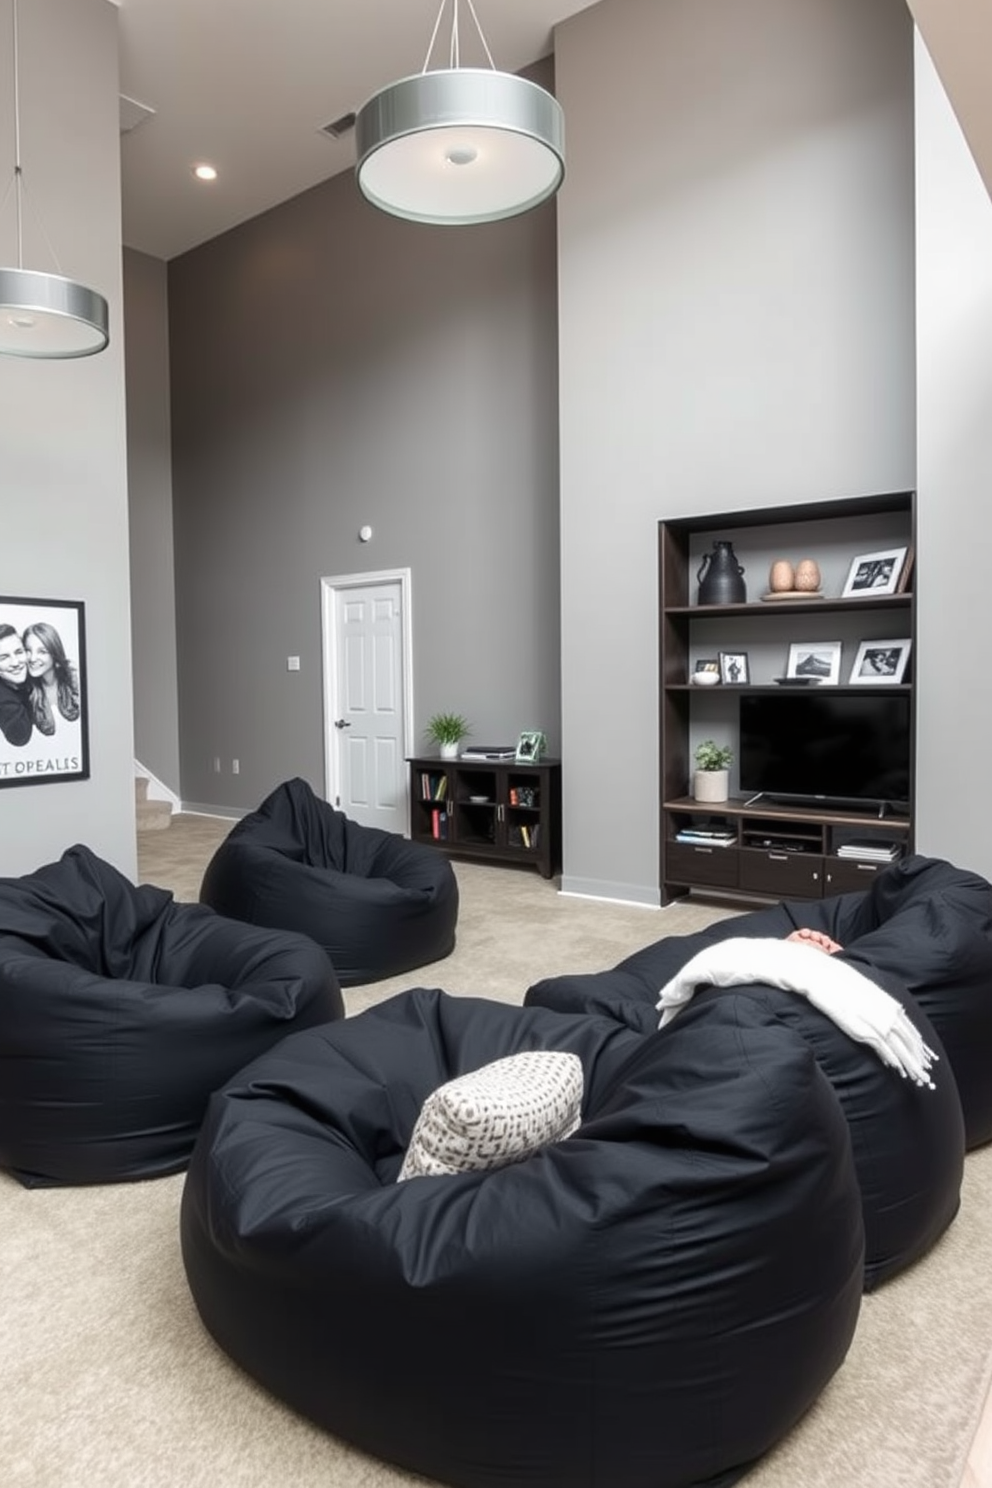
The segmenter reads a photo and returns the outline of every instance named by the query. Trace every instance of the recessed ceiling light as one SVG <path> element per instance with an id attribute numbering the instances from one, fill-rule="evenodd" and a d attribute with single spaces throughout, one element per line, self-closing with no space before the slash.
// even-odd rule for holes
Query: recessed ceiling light
<path id="1" fill-rule="evenodd" d="M 199 163 L 193 167 L 193 173 L 196 178 L 203 181 L 213 181 L 217 179 L 218 172 L 215 167 L 207 163 Z"/>

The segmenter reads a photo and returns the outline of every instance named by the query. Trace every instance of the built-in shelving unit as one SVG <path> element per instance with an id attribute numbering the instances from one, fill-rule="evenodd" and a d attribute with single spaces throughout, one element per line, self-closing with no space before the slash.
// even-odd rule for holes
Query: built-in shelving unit
<path id="1" fill-rule="evenodd" d="M 873 858 L 850 858 L 850 843 L 885 841 L 911 851 L 913 842 L 912 737 L 916 711 L 911 657 L 903 682 L 880 684 L 878 690 L 910 697 L 910 797 L 908 806 L 895 813 L 869 809 L 753 801 L 733 790 L 727 804 L 705 804 L 692 799 L 693 753 L 699 740 L 710 737 L 738 751 L 739 699 L 744 692 L 791 693 L 773 681 L 783 673 L 792 642 L 841 641 L 841 673 L 833 689 L 863 695 L 875 686 L 849 685 L 850 670 L 862 640 L 915 637 L 915 572 L 903 593 L 843 597 L 844 580 L 856 555 L 904 546 L 914 555 L 914 493 L 904 493 L 699 516 L 659 523 L 661 771 L 661 902 L 693 893 L 754 899 L 815 898 L 865 887 L 882 865 Z M 716 539 L 729 539 L 745 571 L 747 602 L 711 605 L 696 604 L 698 571 Z M 773 560 L 816 559 L 822 578 L 819 598 L 763 601 Z M 690 682 L 696 663 L 722 652 L 748 654 L 749 683 L 700 688 Z M 678 841 L 678 835 L 707 824 L 725 827 L 722 842 Z"/>

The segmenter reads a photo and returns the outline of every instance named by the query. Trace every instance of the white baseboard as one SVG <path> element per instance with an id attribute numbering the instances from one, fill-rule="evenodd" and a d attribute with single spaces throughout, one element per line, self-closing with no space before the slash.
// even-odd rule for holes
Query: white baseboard
<path id="1" fill-rule="evenodd" d="M 205 803 L 184 801 L 178 809 L 185 814 L 199 815 L 223 819 L 240 820 L 250 814 L 250 809 L 234 808 L 227 806 L 218 806 Z"/>
<path id="2" fill-rule="evenodd" d="M 660 891 L 645 886 L 621 884 L 573 877 L 567 878 L 562 876 L 560 892 L 564 896 L 605 901 L 612 903 L 657 910 L 660 906 Z"/>

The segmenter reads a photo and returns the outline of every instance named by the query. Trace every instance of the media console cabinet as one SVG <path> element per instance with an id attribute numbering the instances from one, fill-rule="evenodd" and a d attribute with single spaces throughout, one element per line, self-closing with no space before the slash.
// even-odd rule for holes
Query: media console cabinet
<path id="1" fill-rule="evenodd" d="M 551 878 L 561 865 L 561 763 L 553 758 L 530 764 L 501 761 L 443 760 L 437 757 L 410 758 L 411 840 L 429 843 L 455 857 L 536 867 L 543 877 Z"/>
<path id="2" fill-rule="evenodd" d="M 915 597 L 911 582 L 901 592 L 844 597 L 842 591 L 855 556 L 907 549 L 906 573 L 913 575 L 914 496 L 904 491 L 860 498 L 701 515 L 659 523 L 659 636 L 661 772 L 660 875 L 662 904 L 691 893 L 765 902 L 783 898 L 817 898 L 865 887 L 884 864 L 871 858 L 838 857 L 837 848 L 861 841 L 894 843 L 899 851 L 913 850 L 913 736 L 916 717 L 911 655 L 904 682 L 850 685 L 849 677 L 859 647 L 867 639 L 915 639 Z M 842 643 L 840 673 L 831 691 L 909 694 L 909 803 L 902 813 L 880 815 L 877 807 L 838 808 L 817 802 L 783 805 L 744 797 L 737 787 L 740 696 L 758 689 L 787 698 L 807 692 L 779 685 L 792 643 Z M 704 605 L 696 603 L 698 572 L 716 540 L 729 540 L 743 569 L 748 597 L 744 603 Z M 732 748 L 731 801 L 709 804 L 691 797 L 695 747 L 707 737 Z M 815 559 L 822 573 L 819 595 L 766 600 L 771 563 L 783 558 L 795 564 L 805 557 Z M 701 688 L 690 681 L 698 661 L 718 658 L 721 652 L 748 656 L 748 680 Z M 723 822 L 730 844 L 677 841 L 680 831 Z"/>
<path id="3" fill-rule="evenodd" d="M 868 857 L 838 857 L 837 848 L 853 841 L 893 840 L 903 849 L 909 840 L 910 822 L 905 818 L 833 811 L 815 812 L 760 803 L 751 808 L 739 799 L 712 806 L 688 798 L 666 802 L 665 818 L 672 835 L 665 844 L 668 897 L 692 888 L 779 900 L 813 898 L 865 889 L 885 864 Z M 675 833 L 719 814 L 735 839 L 730 845 L 678 842 Z"/>

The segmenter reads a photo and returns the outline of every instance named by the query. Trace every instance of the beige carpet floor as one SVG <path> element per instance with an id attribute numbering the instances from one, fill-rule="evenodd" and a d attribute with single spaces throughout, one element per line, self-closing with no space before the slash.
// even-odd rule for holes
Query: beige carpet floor
<path id="1" fill-rule="evenodd" d="M 0 1488 L 365 1488 L 395 1488 L 422 1483 L 329 1437 L 266 1394 L 221 1353 L 203 1331 L 187 1290 L 178 1249 L 177 1218 L 183 1178 L 89 1189 L 28 1191 L 0 1176 Z M 845 1364 L 798 1428 L 745 1477 L 746 1488 L 957 1488 L 985 1390 L 992 1342 L 992 1153 L 992 1147 L 968 1157 L 961 1212 L 947 1234 L 924 1261 L 864 1301 L 857 1333 Z M 532 981 L 558 971 L 598 970 L 668 933 L 689 933 L 720 914 L 698 905 L 656 911 L 569 899 L 529 872 L 459 864 L 462 903 L 457 950 L 445 961 L 411 976 L 346 993 L 349 1015 L 403 987 L 425 985 L 516 1002 Z M 179 816 L 167 831 L 141 834 L 140 876 L 194 900 L 203 864 L 231 823 Z"/>

